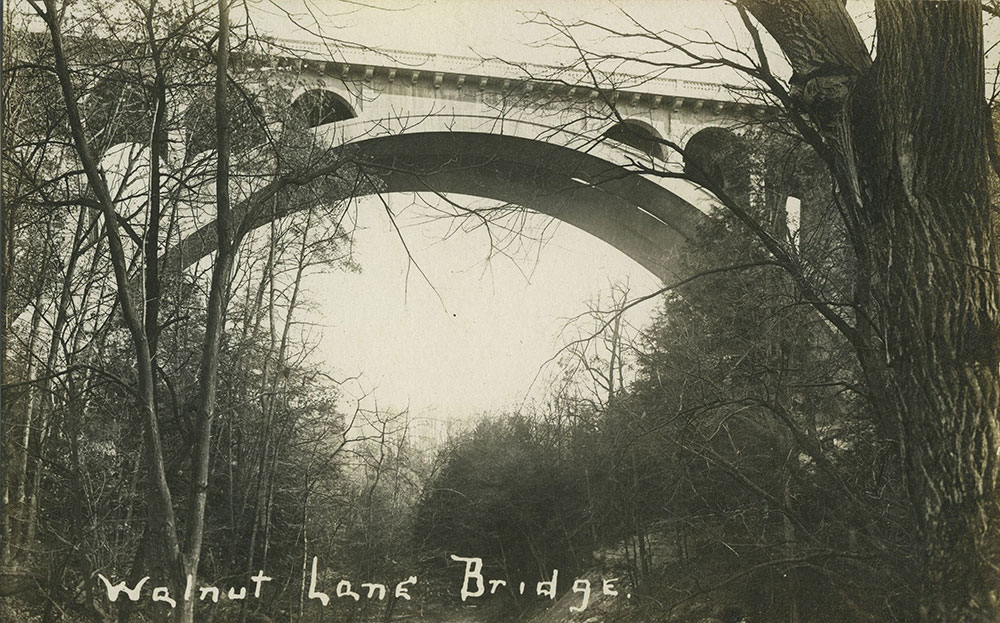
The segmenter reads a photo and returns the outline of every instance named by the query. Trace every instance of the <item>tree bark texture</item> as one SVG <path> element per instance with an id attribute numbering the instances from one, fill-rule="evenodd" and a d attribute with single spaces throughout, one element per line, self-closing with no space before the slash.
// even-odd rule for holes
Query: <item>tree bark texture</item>
<path id="1" fill-rule="evenodd" d="M 186 574 L 197 577 L 204 534 L 205 512 L 207 503 L 212 427 L 215 414 L 220 350 L 225 325 L 226 297 L 231 276 L 236 244 L 229 195 L 231 138 L 228 98 L 229 44 L 230 25 L 228 0 L 219 0 L 218 45 L 216 56 L 215 115 L 217 142 L 216 183 L 216 225 L 218 249 L 213 267 L 206 314 L 206 325 L 198 375 L 197 406 L 195 425 L 195 446 L 192 458 L 192 490 L 184 552 Z M 182 623 L 192 623 L 194 619 L 194 600 L 184 600 L 176 612 L 176 620 Z"/>
<path id="2" fill-rule="evenodd" d="M 836 0 L 747 0 L 744 5 L 778 42 L 793 67 L 790 95 L 817 133 L 816 147 L 831 166 L 858 260 L 855 327 L 863 338 L 857 346 L 872 404 L 899 443 L 911 510 L 919 529 L 914 542 L 920 565 L 921 620 L 928 622 L 980 622 L 1000 620 L 1000 504 L 998 486 L 1000 463 L 1000 370 L 997 259 L 987 181 L 987 113 L 984 95 L 984 50 L 980 3 L 966 0 L 948 2 L 876 0 L 877 54 L 873 64 L 842 3 Z"/>
<path id="3" fill-rule="evenodd" d="M 923 547 L 923 619 L 929 621 L 996 621 L 1000 612 L 1000 503 L 997 485 L 1000 444 L 1000 371 L 997 260 L 987 181 L 987 133 L 981 12 L 976 2 L 918 3 L 887 0 L 879 3 L 878 47 L 875 77 L 876 142 L 869 172 L 872 250 L 881 285 L 872 291 L 884 329 L 890 403 L 895 409 L 908 488 Z"/>
<path id="4" fill-rule="evenodd" d="M 95 194 L 105 221 L 106 239 L 117 285 L 117 297 L 123 320 L 129 332 L 136 360 L 138 383 L 138 406 L 141 413 L 145 440 L 149 450 L 150 502 L 149 521 L 164 536 L 163 557 L 176 568 L 181 566 L 179 543 L 176 537 L 176 522 L 163 459 L 163 452 L 156 406 L 155 385 L 150 347 L 143 322 L 129 289 L 128 264 L 118 229 L 115 206 L 97 156 L 84 131 L 78 100 L 71 77 L 72 73 L 65 53 L 58 9 L 54 0 L 44 0 L 44 9 L 35 2 L 30 4 L 46 24 L 52 40 L 56 74 L 59 81 L 75 148 L 89 185 Z"/>

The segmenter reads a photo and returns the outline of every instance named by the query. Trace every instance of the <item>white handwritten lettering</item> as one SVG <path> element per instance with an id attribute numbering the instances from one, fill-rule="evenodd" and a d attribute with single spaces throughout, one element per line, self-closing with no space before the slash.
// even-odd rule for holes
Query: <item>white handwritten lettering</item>
<path id="1" fill-rule="evenodd" d="M 152 593 L 152 601 L 157 602 L 163 602 L 168 604 L 172 608 L 176 608 L 176 601 L 170 597 L 168 588 L 164 586 L 157 586 Z"/>
<path id="2" fill-rule="evenodd" d="M 128 588 L 124 581 L 112 586 L 109 580 L 102 574 L 98 573 L 98 578 L 105 583 L 109 601 L 116 602 L 121 592 L 125 592 L 128 597 L 131 601 L 138 601 L 140 596 L 140 592 L 143 586 L 151 578 L 148 576 L 143 577 L 132 589 Z"/>
<path id="3" fill-rule="evenodd" d="M 468 558 L 462 557 L 452 554 L 451 559 L 457 561 L 466 563 L 465 573 L 462 587 L 460 595 L 463 602 L 469 597 L 478 597 L 483 595 L 485 591 L 484 579 L 481 573 L 483 563 L 481 558 Z M 469 590 L 469 583 L 471 579 L 475 582 L 476 587 L 475 591 Z"/>

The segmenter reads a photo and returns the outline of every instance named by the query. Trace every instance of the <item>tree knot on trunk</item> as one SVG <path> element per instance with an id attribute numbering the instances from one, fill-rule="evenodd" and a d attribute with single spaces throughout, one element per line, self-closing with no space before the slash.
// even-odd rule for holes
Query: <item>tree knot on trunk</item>
<path id="1" fill-rule="evenodd" d="M 798 73 L 793 74 L 790 80 L 790 96 L 823 125 L 826 125 L 842 111 L 858 78 L 857 72 L 841 66 L 821 66 L 806 74 Z"/>

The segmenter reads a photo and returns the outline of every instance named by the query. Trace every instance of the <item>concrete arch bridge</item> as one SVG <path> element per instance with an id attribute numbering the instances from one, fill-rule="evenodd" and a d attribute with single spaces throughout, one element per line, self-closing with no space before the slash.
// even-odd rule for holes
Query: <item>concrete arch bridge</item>
<path id="1" fill-rule="evenodd" d="M 660 143 L 661 138 L 683 145 L 700 132 L 729 127 L 745 119 L 751 111 L 720 85 L 678 80 L 644 80 L 636 88 L 600 91 L 588 86 L 585 75 L 538 66 L 520 67 L 462 57 L 340 49 L 334 59 L 326 48 L 304 42 L 282 41 L 269 56 L 271 64 L 241 67 L 279 81 L 300 121 L 331 161 L 350 151 L 350 158 L 380 180 L 377 191 L 459 193 L 516 205 L 559 219 L 616 247 L 662 280 L 674 277 L 674 253 L 714 208 L 714 196 L 685 179 L 635 174 L 636 162 L 663 171 L 680 172 L 684 163 Z M 203 223 L 168 252 L 166 260 L 188 266 L 214 250 L 215 224 Z M 250 202 L 234 206 L 237 218 L 254 227 L 295 211 L 296 205 L 258 216 Z"/>

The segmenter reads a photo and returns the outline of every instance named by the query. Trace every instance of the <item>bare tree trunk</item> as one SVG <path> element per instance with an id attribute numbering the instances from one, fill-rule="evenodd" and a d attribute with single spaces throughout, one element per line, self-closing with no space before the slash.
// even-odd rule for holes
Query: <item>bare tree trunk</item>
<path id="1" fill-rule="evenodd" d="M 10 551 L 12 547 L 20 547 L 28 544 L 27 529 L 27 506 L 31 442 L 38 402 L 38 391 L 33 383 L 26 387 L 27 397 L 24 414 L 21 441 L 17 449 L 18 466 L 17 479 L 11 488 L 16 496 L 14 509 L 21 524 L 18 533 L 11 529 L 11 536 L 16 536 L 16 542 L 12 539 L 4 544 L 6 559 L 15 552 Z M 32 381 L 37 374 L 37 358 L 34 352 L 38 336 L 43 310 L 42 306 L 44 277 L 53 254 L 50 243 L 51 237 L 47 235 L 43 255 L 43 260 L 34 288 L 34 303 L 25 352 L 27 363 L 25 374 L 25 381 Z M 8 509 L 4 517 L 12 513 Z"/>
<path id="2" fill-rule="evenodd" d="M 39 410 L 39 420 L 35 445 L 32 485 L 27 507 L 27 523 L 25 543 L 34 541 L 38 507 L 38 495 L 43 471 L 41 458 L 45 450 L 45 444 L 49 431 L 49 417 L 56 407 L 55 399 L 51 391 L 52 377 L 50 376 L 55 370 L 61 343 L 68 318 L 70 301 L 73 293 L 72 284 L 86 234 L 86 208 L 80 208 L 71 250 L 65 268 L 62 287 L 50 338 L 49 347 L 45 363 L 45 380 L 40 382 L 38 392 L 44 400 L 44 407 Z"/>
<path id="3" fill-rule="evenodd" d="M 919 529 L 915 545 L 920 554 L 921 619 L 926 622 L 994 622 L 1000 619 L 1000 345 L 1000 300 L 994 230 L 987 190 L 987 110 L 984 98 L 984 52 L 980 1 L 918 2 L 876 0 L 878 61 L 873 66 L 853 23 L 839 0 L 744 0 L 745 5 L 777 41 L 793 66 L 791 102 L 813 125 L 801 125 L 804 135 L 831 168 L 858 260 L 856 334 L 848 336 L 857 349 L 871 397 L 885 428 L 899 440 L 911 511 Z"/>
<path id="4" fill-rule="evenodd" d="M 0 240 L 3 246 L 2 275 L 0 281 L 0 382 L 11 380 L 6 366 L 12 326 L 15 319 L 12 315 L 13 307 L 10 302 L 11 286 L 15 274 L 17 239 L 14 230 L 19 211 L 17 203 L 9 201 L 9 197 L 16 196 L 20 188 L 20 177 L 12 174 L 8 163 L 4 162 L 0 169 L 0 183 L 4 189 L 3 208 L 0 217 Z M 15 128 L 25 106 L 23 98 L 11 97 L 16 92 L 14 75 L 9 71 L 20 59 L 18 42 L 10 27 L 14 13 L 9 4 L 3 7 L 3 71 L 2 110 L 0 116 L 0 140 L 10 142 L 10 132 Z M 5 570 L 10 562 L 15 527 L 12 521 L 11 505 L 18 486 L 12 469 L 4 469 L 0 475 L 0 483 L 3 489 L 0 499 L 0 527 L 0 569 Z M 5 423 L 5 434 L 0 435 L 0 452 L 4 452 L 8 468 L 19 454 L 15 438 L 16 425 Z M 9 392 L 0 396 L 0 405 L 7 418 L 11 418 Z"/>
<path id="5" fill-rule="evenodd" d="M 165 562 L 179 577 L 183 575 L 174 511 L 167 481 L 156 405 L 152 355 L 142 319 L 137 311 L 130 289 L 127 260 L 122 246 L 114 203 L 92 147 L 84 131 L 79 105 L 64 50 L 59 14 L 55 0 L 44 0 L 44 9 L 32 0 L 31 5 L 47 25 L 52 40 L 55 72 L 59 80 L 75 147 L 88 181 L 95 194 L 104 218 L 106 237 L 117 288 L 117 296 L 123 319 L 129 332 L 135 355 L 138 380 L 138 404 L 142 419 L 144 436 L 148 449 L 150 479 L 149 506 L 149 522 L 163 538 L 162 547 Z"/>
<path id="6" fill-rule="evenodd" d="M 230 32 L 228 0 L 218 0 L 219 20 L 216 59 L 215 104 L 215 121 L 217 144 L 216 197 L 216 230 L 218 241 L 218 250 L 212 272 L 206 318 L 206 325 L 198 376 L 197 410 L 195 428 L 195 448 L 192 459 L 192 490 L 184 552 L 185 572 L 190 575 L 197 576 L 204 533 L 204 518 L 207 501 L 212 424 L 215 412 L 220 348 L 225 321 L 226 298 L 236 246 L 235 229 L 231 212 L 229 195 L 231 138 L 228 99 L 229 39 Z M 184 600 L 176 612 L 176 619 L 182 623 L 192 623 L 194 619 L 194 600 Z"/>
<path id="7" fill-rule="evenodd" d="M 255 301 L 255 309 L 259 310 L 262 304 L 263 294 L 266 286 L 268 294 L 267 314 L 268 318 L 268 334 L 269 338 L 267 355 L 264 359 L 260 382 L 260 404 L 263 421 L 262 431 L 259 437 L 255 473 L 250 483 L 248 492 L 244 499 L 244 511 L 252 490 L 252 521 L 246 568 L 247 573 L 252 573 L 256 557 L 258 535 L 262 524 L 261 511 L 267 473 L 268 459 L 271 445 L 274 396 L 277 381 L 270 381 L 278 377 L 278 370 L 273 370 L 272 361 L 276 347 L 275 331 L 276 287 L 275 281 L 276 253 L 280 239 L 277 229 L 277 223 L 272 220 L 270 224 L 270 230 L 268 258 Z M 263 315 L 257 312 L 252 334 L 256 335 Z"/>
<path id="8" fill-rule="evenodd" d="M 909 495 L 919 530 L 923 560 L 921 618 L 926 621 L 996 621 L 1000 616 L 1000 363 L 1000 289 L 997 278 L 996 233 L 988 198 L 986 142 L 987 134 L 981 11 L 977 2 L 913 3 L 890 0 L 879 2 L 878 61 L 876 68 L 877 143 L 871 168 L 872 248 L 880 278 L 873 294 L 884 321 L 888 392 L 897 422 Z"/>
<path id="9" fill-rule="evenodd" d="M 800 623 L 800 619 L 797 569 L 793 568 L 787 570 L 787 589 L 789 597 L 789 604 L 788 623 Z M 788 514 L 783 512 L 782 516 L 785 545 L 789 558 L 793 558 L 797 555 L 796 539 L 794 526 Z M 791 508 L 792 498 L 790 492 L 791 474 L 786 477 L 783 489 L 783 501 L 786 508 Z"/>
<path id="10" fill-rule="evenodd" d="M 301 621 L 303 617 L 307 582 L 308 568 L 308 549 L 309 545 L 308 534 L 308 511 L 309 491 L 308 484 L 306 490 L 302 504 L 302 553 L 301 576 L 298 597 L 297 621 Z"/>
<path id="11" fill-rule="evenodd" d="M 302 230 L 295 274 L 292 286 L 292 292 L 285 315 L 277 356 L 277 366 L 272 377 L 271 395 L 268 404 L 269 412 L 268 421 L 274 429 L 278 428 L 274 422 L 274 404 L 278 399 L 280 386 L 281 402 L 286 407 L 284 411 L 287 425 L 289 417 L 287 394 L 288 381 L 284 373 L 291 328 L 301 289 L 302 278 L 309 261 L 308 236 L 313 221 L 313 211 L 309 210 L 306 216 L 306 223 Z M 261 565 L 266 567 L 270 540 L 270 532 L 279 452 L 283 437 L 280 430 L 276 430 L 272 435 L 274 439 L 269 459 L 264 513 L 263 517 L 264 531 L 263 548 Z M 273 299 L 271 304 L 273 313 L 274 304 Z"/>

